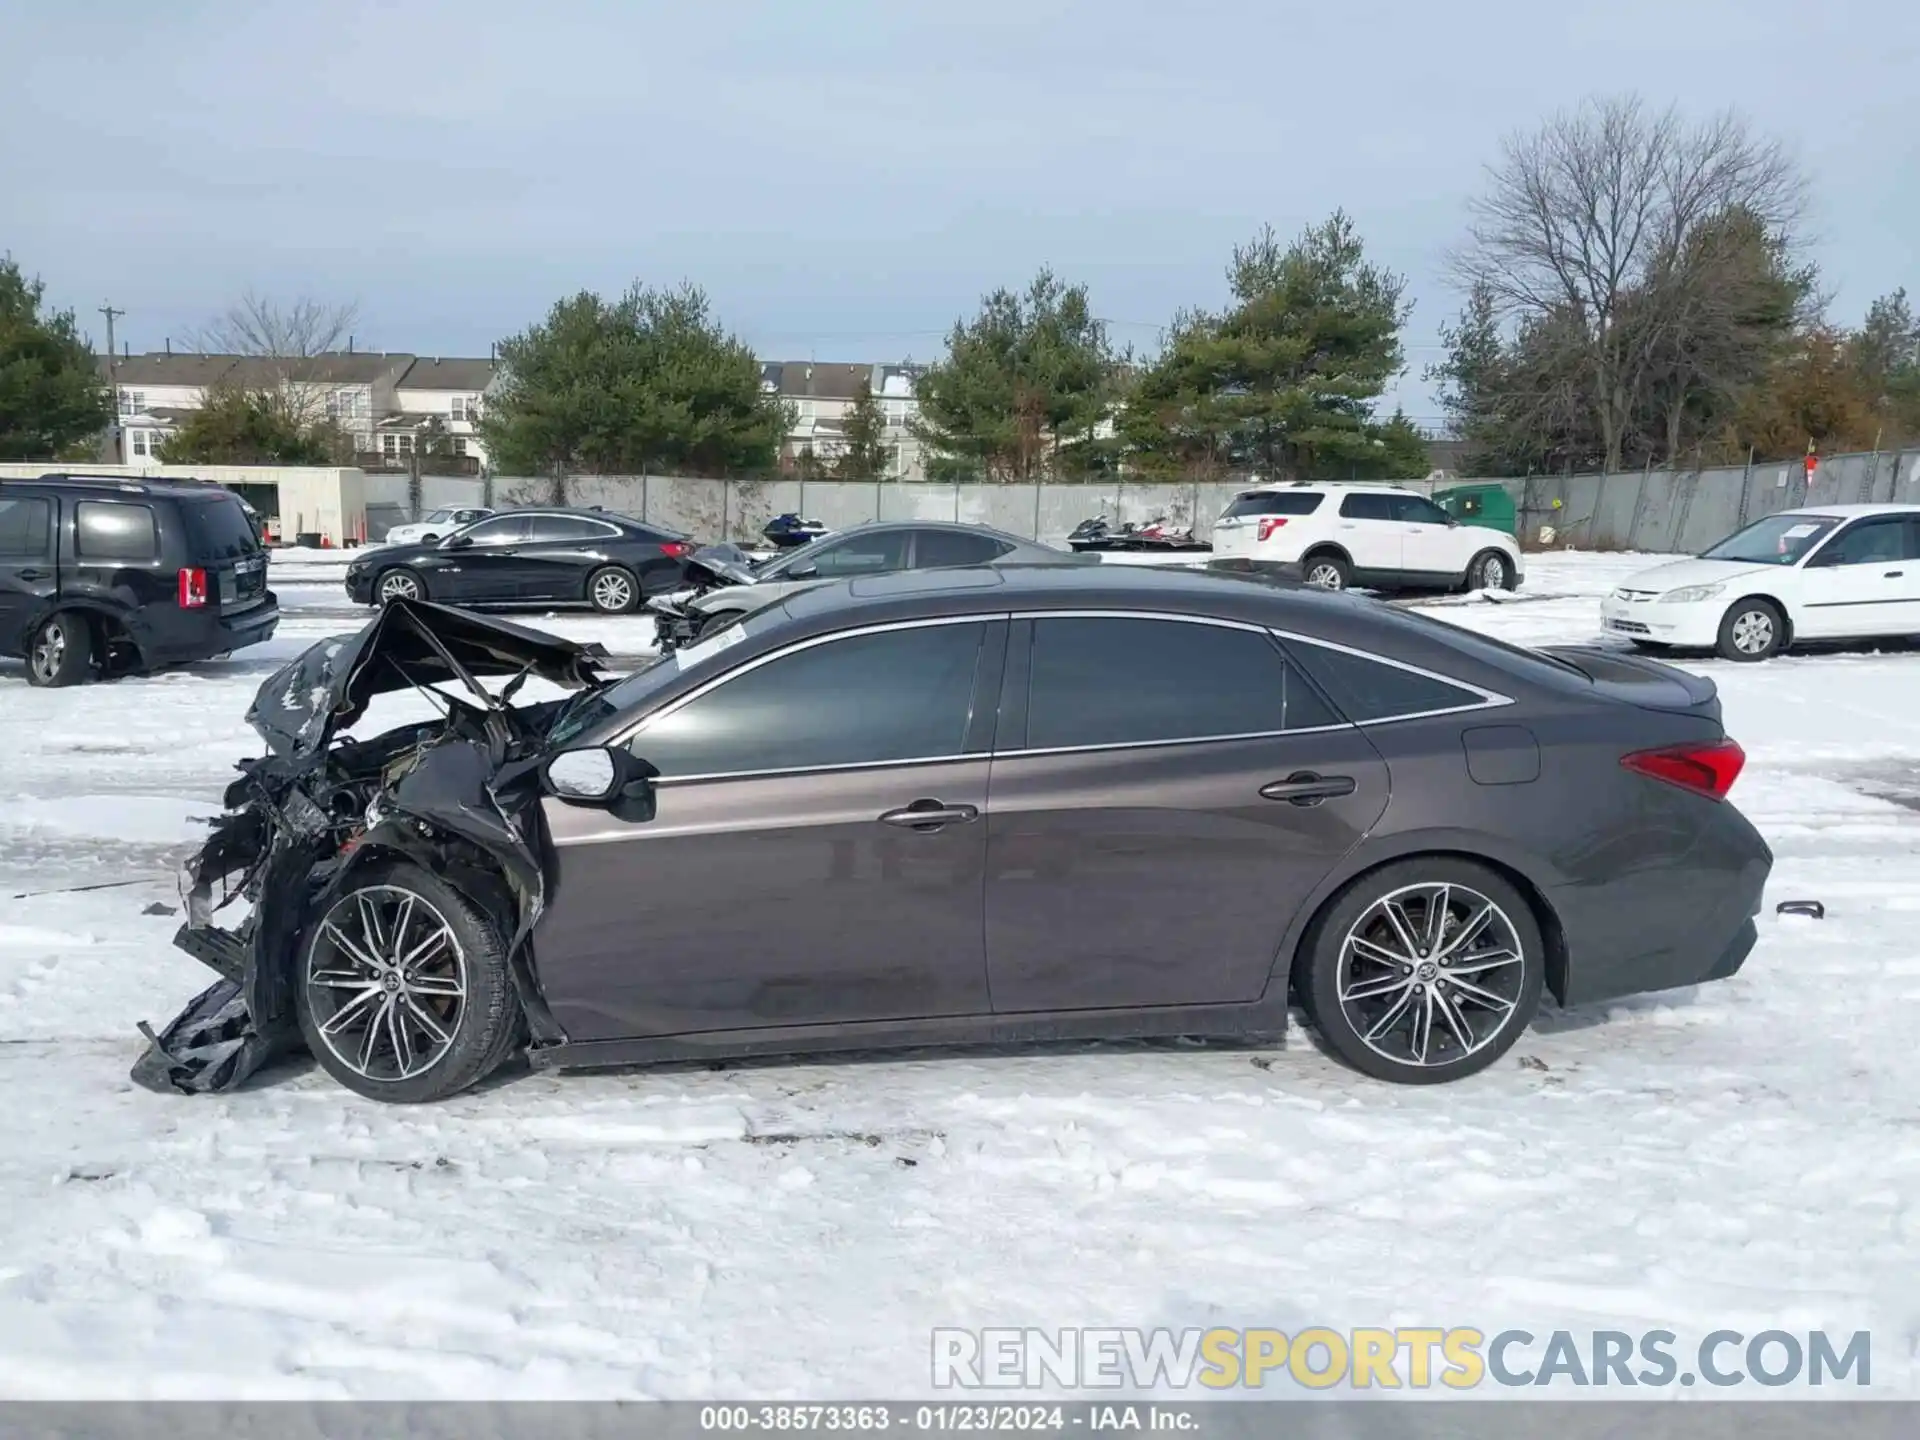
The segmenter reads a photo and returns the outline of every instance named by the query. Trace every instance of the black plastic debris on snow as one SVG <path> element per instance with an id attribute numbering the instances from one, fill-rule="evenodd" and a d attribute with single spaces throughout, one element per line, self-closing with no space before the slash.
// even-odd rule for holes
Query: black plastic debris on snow
<path id="1" fill-rule="evenodd" d="M 448 607 L 403 600 L 391 604 L 359 632 L 317 643 L 262 684 L 246 716 L 271 753 L 241 762 L 208 840 L 182 871 L 186 917 L 173 942 L 221 977 L 158 1034 L 143 1024 L 150 1046 L 133 1068 L 132 1079 L 151 1089 L 188 1094 L 231 1090 L 277 1056 L 302 1048 L 295 999 L 296 954 L 307 929 L 363 864 L 396 857 L 412 860 L 456 882 L 513 937 L 508 958 L 534 1043 L 561 1038 L 540 992 L 526 944 L 548 890 L 534 776 L 559 702 L 510 705 L 520 682 L 533 675 L 570 689 L 600 686 L 606 650 Z M 363 742 L 343 736 L 379 694 L 410 688 L 429 694 L 445 712 L 438 721 L 400 727 Z M 249 901 L 248 914 L 230 929 L 215 924 L 215 915 L 237 900 Z M 499 698 L 479 682 L 514 676 Z M 450 681 L 466 694 L 433 689 Z"/>

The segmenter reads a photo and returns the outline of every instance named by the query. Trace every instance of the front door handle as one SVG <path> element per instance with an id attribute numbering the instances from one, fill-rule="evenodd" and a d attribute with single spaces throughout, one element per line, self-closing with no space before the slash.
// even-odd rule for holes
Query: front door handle
<path id="1" fill-rule="evenodd" d="M 915 800 L 908 806 L 883 813 L 877 819 L 882 823 L 929 834 L 949 824 L 971 822 L 977 819 L 980 813 L 977 807 L 965 804 L 949 805 L 934 799 Z"/>
<path id="2" fill-rule="evenodd" d="M 1356 783 L 1352 776 L 1322 776 L 1310 771 L 1301 771 L 1262 787 L 1259 793 L 1264 799 L 1281 800 L 1300 806 L 1313 806 L 1325 799 L 1351 795 L 1356 789 Z"/>
<path id="3" fill-rule="evenodd" d="M 37 581 L 48 577 L 48 572 L 32 568 L 20 570 L 16 572 L 19 579 L 26 581 Z"/>
<path id="4" fill-rule="evenodd" d="M 1896 570 L 1883 573 L 1883 578 L 1902 578 L 1905 572 Z M 25 578 L 33 578 L 30 575 Z"/>

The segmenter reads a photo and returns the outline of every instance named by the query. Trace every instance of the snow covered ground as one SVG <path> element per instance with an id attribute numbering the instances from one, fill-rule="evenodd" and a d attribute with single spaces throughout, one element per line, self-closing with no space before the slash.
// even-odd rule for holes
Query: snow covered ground
<path id="1" fill-rule="evenodd" d="M 58 692 L 29 691 L 15 662 L 0 662 L 0 1354 L 0 1395 L 87 1397 L 873 1396 L 927 1394 L 933 1326 L 1475 1325 L 1483 1329 L 1872 1330 L 1874 1392 L 1914 1395 L 1920 1298 L 1920 875 L 1920 654 L 1842 653 L 1737 668 L 1707 661 L 1751 766 L 1733 793 L 1778 853 L 1759 949 L 1730 983 L 1543 1018 L 1506 1062 L 1473 1081 L 1426 1090 L 1392 1089 L 1344 1071 L 1299 1035 L 1274 1051 L 1154 1044 L 513 1079 L 439 1107 L 392 1110 L 355 1099 L 309 1067 L 231 1097 L 164 1098 L 129 1083 L 138 1020 L 164 1021 L 211 976 L 171 947 L 172 868 L 253 739 L 240 717 L 263 674 L 318 636 L 352 628 L 333 556 L 282 554 L 273 573 L 288 618 L 274 643 L 178 674 Z M 1597 598 L 1645 556 L 1536 556 L 1523 597 L 1438 603 L 1435 615 L 1522 643 L 1594 639 Z M 638 655 L 648 623 L 571 615 L 537 623 Z M 1772 916 L 1785 898 L 1823 899 L 1824 922 Z"/>

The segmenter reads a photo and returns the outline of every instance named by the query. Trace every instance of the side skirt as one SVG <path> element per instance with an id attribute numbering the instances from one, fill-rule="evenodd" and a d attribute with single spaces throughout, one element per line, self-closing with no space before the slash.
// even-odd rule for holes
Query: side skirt
<path id="1" fill-rule="evenodd" d="M 1248 1004 L 955 1017 L 701 1032 L 675 1036 L 568 1043 L 529 1051 L 531 1066 L 544 1070 L 592 1068 L 671 1062 L 954 1046 L 1134 1039 L 1177 1036 L 1218 1039 L 1284 1035 L 1288 1027 L 1285 984 L 1278 983 L 1275 996 Z"/>

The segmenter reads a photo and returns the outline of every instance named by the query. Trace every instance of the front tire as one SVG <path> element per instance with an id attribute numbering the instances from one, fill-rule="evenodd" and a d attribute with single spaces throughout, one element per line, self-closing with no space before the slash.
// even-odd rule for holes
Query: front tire
<path id="1" fill-rule="evenodd" d="M 1347 590 L 1351 580 L 1351 567 L 1341 556 L 1328 552 L 1308 556 L 1302 565 L 1302 577 L 1305 584 L 1311 587 L 1337 592 Z"/>
<path id="2" fill-rule="evenodd" d="M 604 614 L 629 614 L 640 601 L 640 585 L 633 573 L 620 566 L 606 566 L 592 572 L 586 584 L 586 599 L 597 612 Z"/>
<path id="3" fill-rule="evenodd" d="M 1745 599 L 1729 607 L 1719 627 L 1715 649 L 1720 657 L 1734 662 L 1751 663 L 1771 658 L 1783 649 L 1786 636 L 1784 616 L 1772 602 L 1762 599 Z"/>
<path id="4" fill-rule="evenodd" d="M 313 925 L 301 950 L 296 990 L 299 1023 L 311 1053 L 336 1080 L 359 1095 L 386 1103 L 423 1103 L 455 1095 L 483 1079 L 503 1062 L 517 1037 L 520 1018 L 503 941 L 493 923 L 478 907 L 437 877 L 408 862 L 373 863 L 351 881 Z"/>
<path id="5" fill-rule="evenodd" d="M 1511 1047 L 1537 1014 L 1544 978 L 1545 946 L 1536 920 L 1524 897 L 1502 876 L 1472 861 L 1436 856 L 1397 861 L 1357 880 L 1314 922 L 1304 942 L 1296 986 L 1303 1006 L 1325 1043 L 1349 1066 L 1376 1078 L 1404 1084 L 1438 1084 L 1483 1071 Z"/>
<path id="6" fill-rule="evenodd" d="M 375 603 L 383 607 L 392 601 L 402 599 L 420 601 L 427 598 L 425 585 L 418 575 L 404 568 L 396 568 L 381 573 L 376 579 L 374 585 Z"/>
<path id="7" fill-rule="evenodd" d="M 91 628 L 83 618 L 71 612 L 62 612 L 49 617 L 35 632 L 29 642 L 27 653 L 27 677 L 30 685 L 46 688 L 58 688 L 79 684 L 87 677 L 92 665 L 93 641 Z"/>

